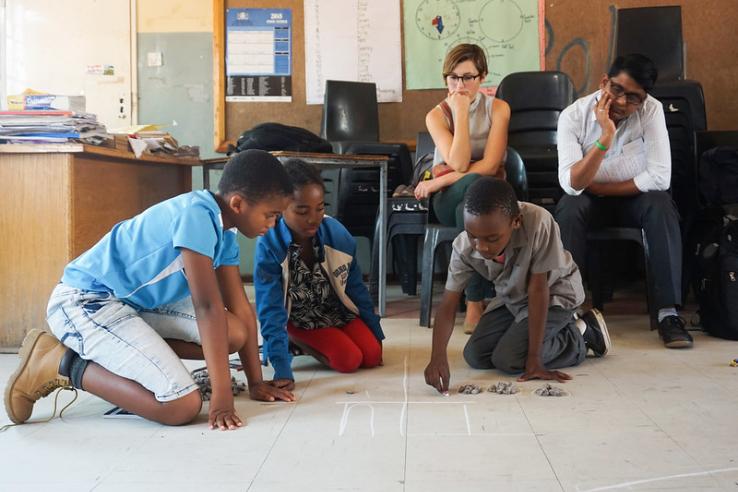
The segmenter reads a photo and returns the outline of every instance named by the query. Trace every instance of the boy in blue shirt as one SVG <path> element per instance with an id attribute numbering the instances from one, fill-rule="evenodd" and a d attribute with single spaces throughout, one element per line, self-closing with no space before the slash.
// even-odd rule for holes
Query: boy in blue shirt
<path id="1" fill-rule="evenodd" d="M 255 315 L 245 295 L 240 276 L 237 230 L 249 237 L 263 235 L 276 221 L 293 189 L 280 161 L 264 151 L 250 150 L 235 155 L 226 166 L 216 194 L 206 190 L 193 191 L 159 203 L 131 219 L 118 223 L 96 245 L 66 266 L 61 283 L 53 290 L 46 315 L 53 336 L 41 330 L 31 330 L 22 344 L 20 366 L 7 383 L 5 395 L 6 410 L 13 423 L 24 423 L 31 415 L 35 402 L 58 388 L 80 388 L 147 419 L 170 425 L 188 424 L 199 414 L 202 403 L 198 387 L 180 359 L 205 359 L 213 388 L 208 417 L 210 428 L 235 429 L 243 424 L 234 407 L 227 354 L 238 352 L 245 369 L 251 398 L 266 401 L 294 399 L 291 392 L 263 380 L 258 355 Z"/>

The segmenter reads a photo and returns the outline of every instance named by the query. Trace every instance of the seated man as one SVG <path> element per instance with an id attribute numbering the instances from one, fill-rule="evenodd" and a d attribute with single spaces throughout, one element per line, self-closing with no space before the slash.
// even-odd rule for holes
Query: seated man
<path id="1" fill-rule="evenodd" d="M 658 308 L 658 331 L 667 348 L 691 348 L 693 341 L 676 309 L 681 300 L 681 279 L 682 247 L 678 213 L 669 193 L 671 174 L 671 159 L 669 141 L 662 104 L 648 93 L 657 79 L 657 69 L 652 61 L 639 53 L 618 57 L 601 81 L 599 90 L 578 100 L 562 112 L 558 124 L 559 181 L 566 194 L 557 204 L 556 215 L 565 248 L 569 250 L 582 271 L 585 267 L 588 229 L 606 226 L 636 227 L 644 229 L 650 250 L 652 278 L 655 285 L 653 301 Z"/>

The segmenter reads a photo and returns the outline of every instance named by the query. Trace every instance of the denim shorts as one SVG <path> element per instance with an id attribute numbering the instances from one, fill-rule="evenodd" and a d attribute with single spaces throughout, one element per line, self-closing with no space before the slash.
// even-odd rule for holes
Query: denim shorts
<path id="1" fill-rule="evenodd" d="M 53 334 L 66 346 L 78 353 L 81 358 L 95 362 L 114 374 L 137 382 L 153 393 L 158 401 L 163 402 L 175 400 L 198 389 L 190 373 L 164 339 L 176 339 L 201 344 L 191 297 L 151 310 L 139 310 L 121 301 L 110 293 L 86 291 L 60 284 L 52 292 L 47 311 L 47 321 Z"/>

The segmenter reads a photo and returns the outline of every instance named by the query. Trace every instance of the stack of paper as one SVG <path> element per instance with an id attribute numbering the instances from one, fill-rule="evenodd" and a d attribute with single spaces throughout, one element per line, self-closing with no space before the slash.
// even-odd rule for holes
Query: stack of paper
<path id="1" fill-rule="evenodd" d="M 155 153 L 164 153 L 179 156 L 199 157 L 199 146 L 180 146 L 177 141 L 169 132 L 163 131 L 159 125 L 137 125 L 135 126 L 113 130 L 111 132 L 115 134 L 123 134 L 127 135 L 128 143 L 136 156 L 140 158 L 144 152 Z"/>
<path id="2" fill-rule="evenodd" d="M 37 111 L 0 111 L 0 143 L 53 143 L 76 142 L 98 145 L 111 142 L 112 138 L 107 132 L 105 126 L 98 122 L 96 115 L 88 113 L 78 113 L 67 111 L 45 110 Z"/>

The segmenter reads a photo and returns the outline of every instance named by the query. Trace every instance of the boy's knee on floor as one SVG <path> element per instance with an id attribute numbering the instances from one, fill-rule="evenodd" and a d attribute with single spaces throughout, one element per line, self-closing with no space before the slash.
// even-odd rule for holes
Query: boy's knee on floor
<path id="1" fill-rule="evenodd" d="M 161 423 L 174 426 L 183 425 L 190 423 L 198 416 L 202 407 L 202 399 L 199 391 L 194 391 L 176 400 L 166 403 L 163 408 Z"/>
<path id="2" fill-rule="evenodd" d="M 499 370 L 510 374 L 518 373 L 524 370 L 525 366 L 525 358 L 516 357 L 515 355 L 505 350 L 495 350 L 493 353 L 491 358 L 493 366 Z"/>
<path id="3" fill-rule="evenodd" d="M 465 360 L 469 366 L 475 369 L 490 369 L 494 367 L 488 355 L 483 354 L 478 345 L 471 342 L 471 340 L 464 347 L 463 355 Z"/>

